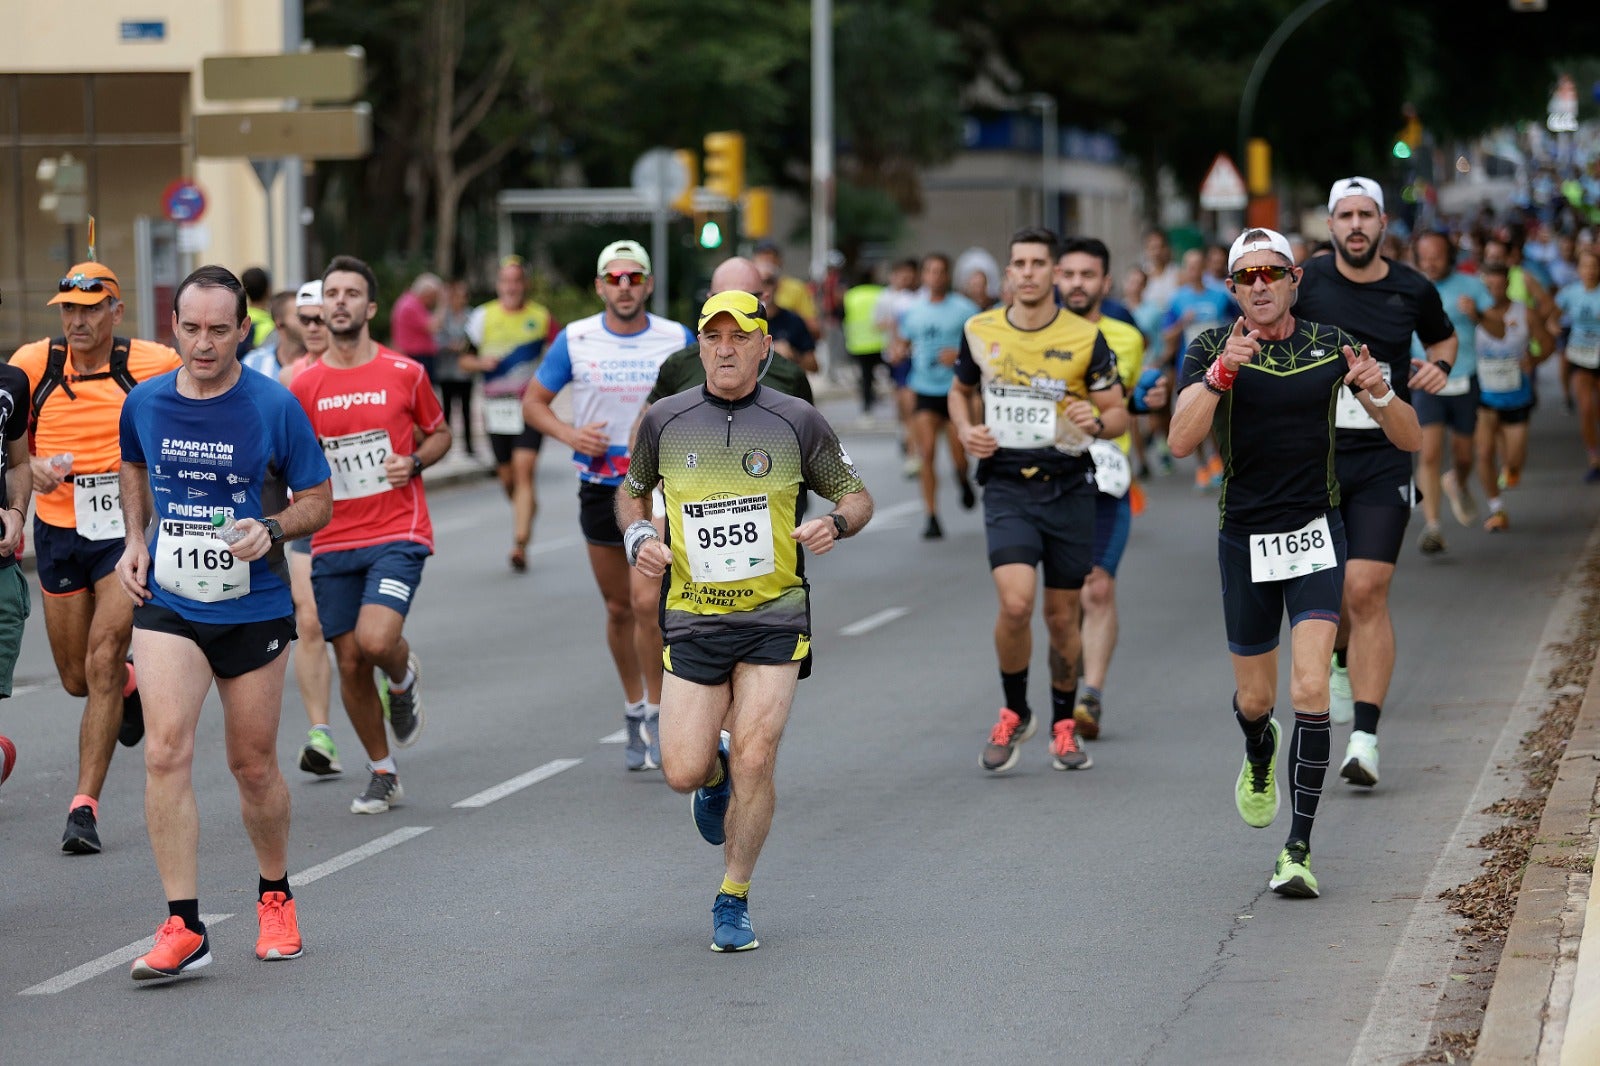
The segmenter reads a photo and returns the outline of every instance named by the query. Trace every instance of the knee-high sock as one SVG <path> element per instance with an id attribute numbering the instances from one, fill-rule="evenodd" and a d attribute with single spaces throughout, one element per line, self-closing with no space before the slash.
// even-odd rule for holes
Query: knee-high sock
<path id="1" fill-rule="evenodd" d="M 1329 715 L 1326 710 L 1315 712 L 1296 710 L 1294 731 L 1291 745 L 1290 776 L 1292 795 L 1292 816 L 1289 839 L 1309 842 L 1330 756 L 1330 736 Z"/>

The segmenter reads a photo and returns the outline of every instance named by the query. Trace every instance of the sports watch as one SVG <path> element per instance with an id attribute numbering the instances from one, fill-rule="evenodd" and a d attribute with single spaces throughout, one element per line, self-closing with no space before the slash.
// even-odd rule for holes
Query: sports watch
<path id="1" fill-rule="evenodd" d="M 275 518 L 264 518 L 261 523 L 268 531 L 271 543 L 276 544 L 282 541 L 284 537 L 284 533 L 280 523 Z"/>
<path id="2" fill-rule="evenodd" d="M 835 539 L 841 539 L 847 535 L 849 531 L 849 525 L 846 519 L 839 512 L 834 512 L 829 515 L 835 527 Z"/>

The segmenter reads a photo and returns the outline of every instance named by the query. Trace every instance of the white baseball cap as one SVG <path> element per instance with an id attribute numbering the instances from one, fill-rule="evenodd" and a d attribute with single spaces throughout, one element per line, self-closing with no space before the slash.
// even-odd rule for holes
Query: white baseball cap
<path id="1" fill-rule="evenodd" d="M 1257 251 L 1271 251 L 1283 255 L 1290 264 L 1294 263 L 1293 251 L 1286 237 L 1276 231 L 1258 227 L 1245 230 L 1233 243 L 1228 253 L 1228 270 L 1232 272 L 1238 260 L 1247 254 Z"/>
<path id="2" fill-rule="evenodd" d="M 1353 176 L 1336 181 L 1330 190 L 1328 201 L 1328 210 L 1331 216 L 1341 199 L 1351 196 L 1366 196 L 1374 200 L 1380 213 L 1385 210 L 1383 189 L 1380 184 L 1371 179 L 1358 176 Z"/>
<path id="3" fill-rule="evenodd" d="M 319 279 L 306 282 L 297 290 L 295 304 L 296 309 L 303 307 L 323 305 L 323 282 Z"/>
<path id="4" fill-rule="evenodd" d="M 620 240 L 607 245 L 601 252 L 597 262 L 596 275 L 603 271 L 607 263 L 617 260 L 631 261 L 639 265 L 647 276 L 651 273 L 651 263 L 649 255 L 638 242 L 631 240 Z"/>

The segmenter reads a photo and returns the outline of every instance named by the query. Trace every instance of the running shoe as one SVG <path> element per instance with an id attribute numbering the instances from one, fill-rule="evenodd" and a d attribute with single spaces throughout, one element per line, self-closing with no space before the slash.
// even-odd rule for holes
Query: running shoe
<path id="1" fill-rule="evenodd" d="M 906 458 L 902 465 L 902 472 L 904 477 L 908 480 L 917 478 L 920 474 L 921 468 L 921 461 L 919 457 L 913 455 Z"/>
<path id="2" fill-rule="evenodd" d="M 527 554 L 525 546 L 519 545 L 513 548 L 508 557 L 509 566 L 514 573 L 523 574 L 527 572 L 528 568 Z"/>
<path id="3" fill-rule="evenodd" d="M 1521 475 L 1521 471 L 1514 471 L 1508 468 L 1503 468 L 1500 472 L 1498 478 L 1498 484 L 1500 488 L 1504 490 L 1515 489 L 1520 485 Z"/>
<path id="4" fill-rule="evenodd" d="M 645 719 L 645 733 L 647 741 L 647 759 L 654 768 L 659 768 L 661 764 L 660 733 L 659 728 L 659 714 L 654 715 L 647 715 Z"/>
<path id="5" fill-rule="evenodd" d="M 1444 553 L 1447 549 L 1445 541 L 1440 531 L 1436 528 L 1429 527 L 1424 529 L 1418 540 L 1417 545 L 1420 552 L 1425 555 L 1436 555 Z"/>
<path id="6" fill-rule="evenodd" d="M 420 663 L 416 655 L 408 654 L 407 667 L 413 678 L 412 685 L 404 692 L 395 692 L 389 685 L 387 709 L 390 726 L 397 746 L 408 747 L 414 744 L 420 735 L 424 724 L 420 694 Z"/>
<path id="7" fill-rule="evenodd" d="M 1508 531 L 1510 526 L 1509 516 L 1504 510 L 1492 512 L 1485 521 L 1483 527 L 1486 532 L 1494 533 Z"/>
<path id="8" fill-rule="evenodd" d="M 256 958 L 265 961 L 274 961 L 298 958 L 303 953 L 303 944 L 297 922 L 295 901 L 282 892 L 273 891 L 263 894 L 257 905 L 259 932 L 256 948 Z"/>
<path id="9" fill-rule="evenodd" d="M 753 931 L 748 911 L 748 902 L 746 898 L 719 892 L 713 906 L 713 920 L 714 932 L 711 950 L 718 952 L 736 952 L 753 950 L 759 947 L 759 942 Z"/>
<path id="10" fill-rule="evenodd" d="M 1281 799 L 1275 780 L 1276 755 L 1281 743 L 1281 726 L 1275 718 L 1268 723 L 1272 738 L 1272 757 L 1262 764 L 1245 757 L 1236 782 L 1236 808 L 1247 825 L 1257 828 L 1264 828 L 1270 826 L 1279 810 Z"/>
<path id="11" fill-rule="evenodd" d="M 1293 840 L 1288 843 L 1277 858 L 1273 875 L 1269 880 L 1269 888 L 1283 896 L 1299 898 L 1317 898 L 1319 894 L 1317 881 L 1311 871 L 1308 844 L 1303 841 Z"/>
<path id="12" fill-rule="evenodd" d="M 1376 735 L 1357 730 L 1352 731 L 1340 772 L 1341 777 L 1352 784 L 1371 788 L 1379 782 L 1379 757 Z"/>
<path id="13" fill-rule="evenodd" d="M 936 515 L 929 515 L 924 529 L 922 535 L 922 539 L 927 540 L 938 540 L 943 538 L 943 534 L 941 525 Z"/>
<path id="14" fill-rule="evenodd" d="M 1079 746 L 1076 737 L 1076 722 L 1072 719 L 1064 719 L 1053 724 L 1051 749 L 1053 769 L 1062 771 L 1090 769 L 1093 764 L 1092 757 Z"/>
<path id="15" fill-rule="evenodd" d="M 1092 693 L 1085 693 L 1078 698 L 1073 714 L 1073 718 L 1077 726 L 1077 732 L 1086 740 L 1094 740 L 1099 737 L 1103 706 L 1100 698 Z"/>
<path id="16" fill-rule="evenodd" d="M 207 931 L 196 933 L 188 929 L 182 918 L 175 915 L 169 917 L 156 932 L 153 949 L 132 962 L 131 974 L 132 980 L 148 980 L 174 977 L 207 966 L 212 962 Z"/>
<path id="17" fill-rule="evenodd" d="M 102 852 L 101 843 L 97 833 L 97 820 L 93 809 L 85 804 L 72 809 L 69 814 L 62 840 L 62 851 L 71 854 L 96 854 Z"/>
<path id="18" fill-rule="evenodd" d="M 727 739 L 725 735 L 719 743 L 717 757 L 721 766 L 723 778 L 718 785 L 709 787 L 701 786 L 691 796 L 691 808 L 694 821 L 701 836 L 710 844 L 721 845 L 725 842 L 724 822 L 731 796 L 731 781 L 729 771 Z"/>
<path id="19" fill-rule="evenodd" d="M 987 744 L 981 756 L 981 764 L 984 769 L 997 773 L 1007 771 L 1014 766 L 1019 756 L 1019 746 L 1034 735 L 1038 721 L 1031 716 L 1025 723 L 1013 710 L 1001 707 L 998 721 L 991 731 Z"/>
<path id="20" fill-rule="evenodd" d="M 972 510 L 976 505 L 977 500 L 974 488 L 970 480 L 964 477 L 958 477 L 957 479 L 960 496 L 960 505 L 965 510 Z"/>
<path id="21" fill-rule="evenodd" d="M 628 770 L 633 771 L 653 770 L 659 768 L 659 762 L 651 760 L 651 739 L 643 716 L 636 717 L 625 714 L 626 739 L 625 750 L 625 763 Z"/>
<path id="22" fill-rule="evenodd" d="M 383 813 L 398 805 L 403 796 L 403 790 L 396 774 L 373 770 L 369 767 L 371 776 L 365 792 L 351 802 L 351 812 L 358 814 L 374 814 Z"/>
<path id="23" fill-rule="evenodd" d="M 1478 508 L 1468 486 L 1462 485 L 1453 469 L 1444 472 L 1441 478 L 1441 489 L 1457 522 L 1464 527 L 1469 527 L 1476 523 L 1478 515 Z"/>
<path id="24" fill-rule="evenodd" d="M 117 740 L 124 746 L 132 747 L 137 745 L 144 736 L 145 730 L 141 698 L 137 688 L 134 668 L 131 657 L 126 660 L 127 674 L 123 691 L 123 714 Z"/>
<path id="25" fill-rule="evenodd" d="M 343 772 L 339 760 L 335 743 L 327 729 L 313 728 L 308 732 L 308 739 L 301 751 L 298 765 L 301 770 L 318 776 L 326 776 Z"/>
<path id="26" fill-rule="evenodd" d="M 16 765 L 17 753 L 14 743 L 7 737 L 0 735 L 0 784 L 4 783 Z"/>
<path id="27" fill-rule="evenodd" d="M 1350 723 L 1353 719 L 1353 695 L 1350 684 L 1348 668 L 1339 666 L 1335 658 L 1330 664 L 1329 690 L 1330 698 L 1330 719 L 1332 723 L 1341 725 Z"/>

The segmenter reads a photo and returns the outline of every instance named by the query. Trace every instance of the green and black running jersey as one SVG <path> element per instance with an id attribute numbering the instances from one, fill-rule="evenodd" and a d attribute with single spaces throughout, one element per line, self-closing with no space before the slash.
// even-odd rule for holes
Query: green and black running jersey
<path id="1" fill-rule="evenodd" d="M 1359 342 L 1338 328 L 1300 320 L 1288 339 L 1261 342 L 1261 352 L 1241 369 L 1232 389 L 1220 397 L 1212 423 L 1225 466 L 1219 506 L 1219 527 L 1238 531 L 1273 532 L 1295 529 L 1340 503 L 1334 460 L 1336 402 L 1348 367 L 1342 348 L 1347 344 L 1359 351 Z M 1226 346 L 1232 324 L 1202 332 L 1188 347 L 1182 364 L 1179 390 L 1202 383 L 1207 370 Z"/>
<path id="2" fill-rule="evenodd" d="M 845 450 L 824 417 L 812 405 L 758 385 L 753 394 L 732 403 L 715 398 L 703 388 L 673 395 L 651 405 L 640 426 L 623 489 L 636 498 L 647 496 L 660 481 L 666 501 L 667 543 L 672 547 L 673 565 L 663 580 L 661 627 L 665 643 L 727 630 L 730 625 L 809 634 L 809 603 L 801 549 L 791 535 L 796 525 L 797 501 L 804 486 L 833 501 L 865 488 Z"/>

